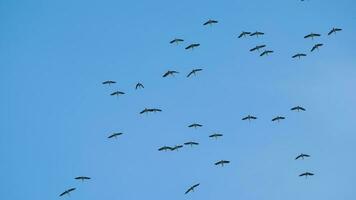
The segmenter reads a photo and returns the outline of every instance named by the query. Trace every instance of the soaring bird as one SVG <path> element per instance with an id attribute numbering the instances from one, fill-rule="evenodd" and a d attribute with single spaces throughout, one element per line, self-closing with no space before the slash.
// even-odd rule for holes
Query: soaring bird
<path id="1" fill-rule="evenodd" d="M 299 58 L 304 57 L 307 55 L 303 53 L 298 53 L 294 55 L 293 54 L 292 58 Z"/>
<path id="2" fill-rule="evenodd" d="M 241 119 L 244 120 L 248 120 L 248 121 L 257 119 L 257 117 L 249 115 Z"/>
<path id="3" fill-rule="evenodd" d="M 321 43 L 317 43 L 319 44 L 315 44 L 312 48 L 311 51 L 312 53 L 315 49 L 319 50 L 319 46 L 320 47 L 324 45 Z"/>
<path id="4" fill-rule="evenodd" d="M 138 82 L 135 87 L 136 91 L 138 89 L 143 89 L 144 87 L 144 85 L 143 84 L 139 82 L 139 84 Z"/>
<path id="5" fill-rule="evenodd" d="M 109 85 L 117 83 L 115 82 L 117 81 L 108 80 L 101 83 L 105 85 L 106 84 L 108 84 Z"/>
<path id="6" fill-rule="evenodd" d="M 150 112 L 162 112 L 162 110 L 157 108 L 154 108 L 150 109 Z"/>
<path id="7" fill-rule="evenodd" d="M 223 134 L 216 133 L 209 136 L 211 138 L 218 139 L 218 138 L 223 136 Z"/>
<path id="8" fill-rule="evenodd" d="M 192 146 L 195 145 L 199 145 L 199 143 L 191 141 L 184 143 L 184 145 L 188 145 Z"/>
<path id="9" fill-rule="evenodd" d="M 166 77 L 170 75 L 173 76 L 175 75 L 173 74 L 177 74 L 180 72 L 176 71 L 173 71 L 169 70 L 165 73 L 164 73 L 162 77 Z"/>
<path id="10" fill-rule="evenodd" d="M 66 195 L 70 195 L 70 191 L 71 192 L 75 190 L 77 189 L 75 188 L 71 188 L 67 190 L 66 190 L 58 196 L 61 196 Z"/>
<path id="11" fill-rule="evenodd" d="M 141 114 L 152 112 L 160 112 L 163 110 L 156 108 L 146 108 L 139 113 Z"/>
<path id="12" fill-rule="evenodd" d="M 197 47 L 201 45 L 198 43 L 194 43 L 192 44 L 191 44 L 185 48 L 185 49 L 189 50 L 187 49 L 192 49 L 192 50 Z"/>
<path id="13" fill-rule="evenodd" d="M 261 35 L 265 35 L 264 34 L 263 32 L 259 32 L 258 31 L 251 33 L 250 36 L 256 36 L 257 37 Z"/>
<path id="14" fill-rule="evenodd" d="M 273 117 L 272 121 L 276 121 L 279 122 L 280 120 L 284 120 L 285 118 L 286 117 L 278 116 L 274 118 Z"/>
<path id="15" fill-rule="evenodd" d="M 228 164 L 231 162 L 227 160 L 221 160 L 217 162 L 216 161 L 215 165 L 219 165 L 224 166 L 224 164 Z"/>
<path id="16" fill-rule="evenodd" d="M 193 192 L 195 191 L 193 190 L 201 184 L 199 183 L 198 183 L 194 185 L 189 188 L 185 193 L 186 194 L 192 191 Z"/>
<path id="17" fill-rule="evenodd" d="M 212 20 L 210 19 L 203 24 L 204 26 L 207 25 L 212 25 L 218 23 L 218 21 L 216 20 Z"/>
<path id="18" fill-rule="evenodd" d="M 202 71 L 204 69 L 194 69 L 186 76 L 189 77 L 192 75 L 196 75 L 196 72 Z"/>
<path id="19" fill-rule="evenodd" d="M 306 39 L 309 38 L 314 39 L 314 37 L 319 37 L 322 35 L 315 33 L 311 33 L 303 37 Z"/>
<path id="20" fill-rule="evenodd" d="M 343 30 L 339 28 L 338 28 L 332 28 L 332 30 L 329 30 L 331 31 L 327 34 L 329 35 L 334 34 L 332 33 L 337 34 L 335 33 Z"/>
<path id="21" fill-rule="evenodd" d="M 158 151 L 164 151 L 171 150 L 172 152 L 173 148 L 169 146 L 164 146 L 160 148 L 159 147 Z"/>
<path id="22" fill-rule="evenodd" d="M 300 106 L 297 106 L 290 109 L 293 111 L 299 111 L 297 112 L 301 111 L 305 111 L 306 109 Z"/>
<path id="23" fill-rule="evenodd" d="M 266 47 L 266 45 L 257 45 L 257 46 L 249 50 L 252 51 L 250 52 L 257 50 L 259 51 L 260 49 Z"/>
<path id="24" fill-rule="evenodd" d="M 264 55 L 268 56 L 269 54 L 275 52 L 271 50 L 266 50 L 260 54 L 260 56 L 264 56 Z"/>
<path id="25" fill-rule="evenodd" d="M 196 128 L 204 126 L 203 125 L 196 123 L 194 123 L 188 126 L 190 128 Z"/>
<path id="26" fill-rule="evenodd" d="M 75 177 L 76 180 L 82 180 L 80 181 L 89 180 L 92 178 L 84 176 L 78 176 L 80 177 Z"/>
<path id="27" fill-rule="evenodd" d="M 170 44 L 176 43 L 174 44 L 180 44 L 178 43 L 185 41 L 182 39 L 177 38 L 173 39 L 171 42 L 170 40 Z"/>
<path id="28" fill-rule="evenodd" d="M 125 94 L 125 93 L 120 91 L 116 91 L 110 94 L 112 96 L 117 96 Z"/>
<path id="29" fill-rule="evenodd" d="M 117 137 L 123 134 L 124 133 L 114 133 L 109 136 L 108 137 L 109 139 L 114 138 L 116 139 Z"/>
<path id="30" fill-rule="evenodd" d="M 305 172 L 299 175 L 300 177 L 305 176 L 307 178 L 309 176 L 313 176 L 314 174 L 309 172 Z"/>
<path id="31" fill-rule="evenodd" d="M 304 157 L 309 157 L 311 156 L 307 154 L 303 154 L 303 153 L 299 155 L 294 159 L 296 160 L 300 159 L 298 158 L 304 159 Z"/>
<path id="32" fill-rule="evenodd" d="M 176 145 L 172 148 L 172 152 L 173 150 L 177 150 L 184 147 L 182 146 L 184 145 Z"/>
<path id="33" fill-rule="evenodd" d="M 247 36 L 245 35 L 249 35 L 252 33 L 250 32 L 242 31 L 238 37 L 239 38 Z"/>

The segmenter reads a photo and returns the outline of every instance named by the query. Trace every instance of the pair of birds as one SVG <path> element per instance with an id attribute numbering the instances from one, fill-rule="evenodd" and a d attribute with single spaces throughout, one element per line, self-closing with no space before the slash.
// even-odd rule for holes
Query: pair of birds
<path id="1" fill-rule="evenodd" d="M 250 49 L 250 52 L 257 51 L 255 50 L 259 51 L 261 51 L 259 50 L 266 47 L 266 45 L 258 45 Z M 275 51 L 269 50 L 265 50 L 259 55 L 262 56 L 266 56 L 274 52 Z"/>
<path id="2" fill-rule="evenodd" d="M 180 73 L 177 71 L 172 70 L 168 70 L 168 71 L 164 73 L 162 77 L 173 76 L 176 74 Z M 199 69 L 194 69 L 190 72 L 188 74 L 186 77 L 188 78 L 193 75 L 196 75 L 196 73 L 201 71 L 204 69 L 197 68 Z"/>
<path id="3" fill-rule="evenodd" d="M 61 193 L 59 196 L 70 195 L 70 193 L 76 190 L 76 188 L 72 187 L 74 188 L 70 188 Z M 77 177 L 74 179 L 83 181 L 87 180 L 89 180 L 92 178 L 85 176 L 81 176 Z"/>
<path id="4" fill-rule="evenodd" d="M 310 157 L 310 155 L 302 153 L 296 157 L 295 160 L 302 159 L 309 157 Z M 309 172 L 305 172 L 299 175 L 301 177 L 303 177 L 303 176 L 307 178 L 308 176 L 312 176 L 315 174 L 310 172 Z"/>
<path id="5" fill-rule="evenodd" d="M 320 37 L 321 35 L 322 34 L 314 33 L 313 32 L 304 36 L 305 39 L 309 38 L 314 39 L 316 37 Z M 340 31 L 342 31 L 342 29 L 333 27 L 328 33 L 328 35 L 335 34 Z"/>
<path id="6" fill-rule="evenodd" d="M 258 37 L 264 35 L 264 33 L 262 32 L 257 31 L 253 32 L 243 31 L 239 34 L 238 38 L 240 38 L 248 36 L 254 36 Z"/>

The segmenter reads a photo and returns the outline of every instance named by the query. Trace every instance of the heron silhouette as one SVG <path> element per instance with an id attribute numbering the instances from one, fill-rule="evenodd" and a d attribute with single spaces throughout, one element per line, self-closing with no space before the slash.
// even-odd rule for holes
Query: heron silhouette
<path id="1" fill-rule="evenodd" d="M 189 45 L 185 48 L 186 50 L 191 49 L 192 50 L 200 46 L 200 44 L 198 43 L 194 43 Z"/>
<path id="2" fill-rule="evenodd" d="M 262 48 L 266 47 L 266 45 L 258 45 L 253 48 L 249 50 L 252 52 L 257 50 L 258 51 Z"/>
<path id="3" fill-rule="evenodd" d="M 311 52 L 313 52 L 315 50 L 319 50 L 319 46 L 320 47 L 324 45 L 321 43 L 317 43 L 319 44 L 316 44 L 312 47 Z"/>
<path id="4" fill-rule="evenodd" d="M 298 111 L 296 112 L 302 111 L 306 111 L 306 109 L 300 106 L 296 106 L 290 109 L 293 111 Z"/>
<path id="5" fill-rule="evenodd" d="M 250 35 L 252 33 L 250 32 L 243 31 L 239 34 L 238 38 L 246 37 L 246 35 Z"/>
<path id="6" fill-rule="evenodd" d="M 159 147 L 158 151 L 165 151 L 170 150 L 171 151 L 174 149 L 172 147 L 168 146 L 164 146 L 160 148 Z"/>
<path id="7" fill-rule="evenodd" d="M 138 82 L 135 87 L 136 91 L 138 89 L 143 89 L 144 87 L 144 85 L 142 83 Z"/>
<path id="8" fill-rule="evenodd" d="M 178 44 L 184 41 L 185 40 L 178 38 L 176 38 L 172 40 L 171 39 L 170 44 Z"/>
<path id="9" fill-rule="evenodd" d="M 203 126 L 203 125 L 196 123 L 194 123 L 188 126 L 190 128 L 198 128 Z"/>
<path id="10" fill-rule="evenodd" d="M 215 165 L 221 165 L 222 167 L 226 164 L 229 164 L 231 162 L 227 160 L 221 160 L 217 162 L 216 161 Z"/>
<path id="11" fill-rule="evenodd" d="M 274 52 L 275 51 L 270 50 L 267 50 L 263 51 L 260 55 L 260 56 L 264 56 L 264 55 L 268 56 L 270 54 Z"/>
<path id="12" fill-rule="evenodd" d="M 101 83 L 105 85 L 108 84 L 109 85 L 117 83 L 115 82 L 117 81 L 108 80 Z"/>
<path id="13" fill-rule="evenodd" d="M 186 190 L 185 194 L 188 194 L 190 192 L 194 192 L 194 189 L 200 185 L 200 183 L 198 183 L 194 185 L 189 188 L 187 189 L 189 190 Z"/>
<path id="14" fill-rule="evenodd" d="M 196 75 L 196 73 L 203 70 L 204 69 L 194 69 L 187 75 L 188 79 L 191 75 Z"/>
<path id="15" fill-rule="evenodd" d="M 78 176 L 80 177 L 75 177 L 76 180 L 81 180 L 82 181 L 89 180 L 92 178 L 85 176 Z"/>
<path id="16" fill-rule="evenodd" d="M 264 33 L 262 32 L 256 31 L 252 33 L 251 32 L 250 36 L 254 36 L 258 37 L 264 35 Z"/>
<path id="17" fill-rule="evenodd" d="M 215 133 L 216 134 L 209 135 L 209 137 L 214 139 L 217 140 L 218 138 L 223 136 L 223 134 Z"/>
<path id="18" fill-rule="evenodd" d="M 258 119 L 257 118 L 257 117 L 250 115 L 247 116 L 241 119 L 244 121 L 247 120 L 249 121 Z"/>
<path id="19" fill-rule="evenodd" d="M 314 37 L 319 37 L 322 35 L 320 34 L 315 33 L 311 33 L 303 37 L 306 39 L 309 38 L 314 39 Z"/>
<path id="20" fill-rule="evenodd" d="M 113 139 L 111 138 L 118 139 L 116 138 L 124 133 L 118 132 L 120 133 L 114 133 L 109 136 L 108 135 L 108 139 Z"/>
<path id="21" fill-rule="evenodd" d="M 172 70 L 168 70 L 168 71 L 164 73 L 162 77 L 173 76 L 174 78 L 174 74 L 178 74 L 180 72 Z"/>
<path id="22" fill-rule="evenodd" d="M 200 144 L 197 142 L 190 141 L 185 143 L 184 144 L 184 145 L 188 145 L 192 147 L 195 145 L 195 146 Z"/>
<path id="23" fill-rule="evenodd" d="M 301 177 L 305 176 L 305 178 L 308 178 L 308 176 L 314 176 L 314 173 L 309 172 L 305 172 L 299 175 Z"/>
<path id="24" fill-rule="evenodd" d="M 293 54 L 292 58 L 296 58 L 300 59 L 302 57 L 308 56 L 306 54 L 302 53 L 298 53 L 294 55 Z"/>
<path id="25" fill-rule="evenodd" d="M 338 28 L 331 28 L 333 29 L 329 31 L 328 34 L 329 35 L 333 34 L 334 33 L 335 34 L 340 31 L 342 31 L 342 29 Z"/>
<path id="26" fill-rule="evenodd" d="M 67 195 L 71 195 L 69 194 L 75 190 L 77 189 L 75 188 L 71 188 L 64 191 L 64 192 L 59 195 L 60 196 Z"/>
<path id="27" fill-rule="evenodd" d="M 210 19 L 203 24 L 204 26 L 208 25 L 212 25 L 218 23 L 218 21 L 216 20 L 212 20 Z"/>
<path id="28" fill-rule="evenodd" d="M 310 157 L 310 155 L 301 153 L 301 154 L 296 157 L 295 160 L 302 159 L 304 159 L 306 157 Z"/>
<path id="29" fill-rule="evenodd" d="M 285 118 L 286 117 L 278 116 L 272 119 L 273 123 L 275 121 L 280 122 L 280 120 L 284 120 Z"/>
<path id="30" fill-rule="evenodd" d="M 117 96 L 118 97 L 120 95 L 126 94 L 124 92 L 120 91 L 116 91 L 110 94 L 112 96 Z"/>

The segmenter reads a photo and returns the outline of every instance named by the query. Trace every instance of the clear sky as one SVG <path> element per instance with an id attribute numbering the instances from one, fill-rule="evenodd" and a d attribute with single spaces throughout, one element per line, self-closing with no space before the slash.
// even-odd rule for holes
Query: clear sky
<path id="1" fill-rule="evenodd" d="M 356 0 L 325 1 L 321 0 L 268 0 L 175 1 L 65 0 L 57 1 L 35 0 L 0 0 L 0 88 L 2 92 L 0 100 L 0 199 L 8 200 L 73 199 L 77 200 L 118 199 L 130 200 L 145 199 L 169 200 L 189 199 L 306 200 L 325 199 L 355 199 L 356 169 L 355 151 L 356 101 L 355 89 L 356 83 Z M 176 152 L 157 152 L 158 147 L 180 144 L 191 140 L 198 141 L 200 145 L 192 148 L 186 147 Z M 249 48 L 265 43 L 274 53 L 265 57 L 249 52 Z M 236 38 L 241 31 L 262 31 L 266 34 L 261 37 Z M 160 107 L 164 112 L 142 116 L 138 114 L 145 107 Z M 202 73 L 188 79 L 186 75 L 192 68 L 203 68 Z M 181 73 L 171 78 L 161 78 L 166 70 L 176 70 Z M 57 197 L 61 192 L 71 187 L 77 188 L 71 196 Z M 196 183 L 201 183 L 194 193 L 184 195 L 185 189 Z M 223 167 L 214 166 L 214 162 L 222 159 L 231 160 L 230 164 Z M 176 37 L 186 39 L 182 45 L 170 45 L 169 41 Z M 183 48 L 190 43 L 201 43 L 200 47 L 189 52 Z M 216 142 L 207 136 L 215 132 L 223 133 L 223 137 Z M 259 119 L 250 123 L 240 120 L 250 113 Z M 309 153 L 311 158 L 297 161 L 293 160 L 299 153 Z M 312 171 L 316 175 L 307 179 L 297 176 L 304 171 Z M 202 25 L 207 19 L 217 19 L 219 24 L 206 27 Z M 326 36 L 331 27 L 343 28 L 337 35 Z M 82 183 L 73 179 L 77 176 L 91 176 L 92 180 Z M 305 106 L 306 112 L 291 112 L 290 108 L 297 105 Z M 303 39 L 305 35 L 312 32 L 322 34 L 321 38 Z M 292 59 L 291 55 L 299 52 L 309 54 L 304 59 Z M 202 128 L 194 130 L 186 127 L 193 122 L 204 124 Z M 117 98 L 108 95 L 116 89 L 127 93 Z M 278 115 L 286 116 L 286 120 L 272 124 L 271 119 Z M 106 139 L 113 132 L 124 132 L 117 140 Z M 315 43 L 324 43 L 318 52 L 309 53 Z M 100 83 L 106 80 L 116 80 L 117 85 L 105 86 Z M 136 82 L 142 82 L 146 89 L 134 90 Z"/>

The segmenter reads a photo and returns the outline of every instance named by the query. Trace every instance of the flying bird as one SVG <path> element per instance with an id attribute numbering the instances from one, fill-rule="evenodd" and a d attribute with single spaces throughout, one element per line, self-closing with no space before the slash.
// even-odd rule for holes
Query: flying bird
<path id="1" fill-rule="evenodd" d="M 185 49 L 189 50 L 187 49 L 192 49 L 192 50 L 197 47 L 201 45 L 198 43 L 194 43 L 192 44 L 191 44 L 185 48 Z"/>
<path id="2" fill-rule="evenodd" d="M 75 177 L 76 180 L 82 180 L 80 181 L 89 180 L 92 178 L 84 176 L 78 176 L 80 177 Z"/>
<path id="3" fill-rule="evenodd" d="M 257 45 L 257 46 L 249 50 L 252 51 L 250 52 L 257 50 L 258 51 L 262 48 L 266 47 L 266 45 Z"/>
<path id="4" fill-rule="evenodd" d="M 105 81 L 101 83 L 105 85 L 106 84 L 108 84 L 109 85 L 117 83 L 115 82 L 117 81 L 107 80 L 109 81 Z"/>
<path id="5" fill-rule="evenodd" d="M 180 44 L 178 43 L 185 41 L 182 39 L 177 38 L 173 39 L 171 42 L 170 40 L 170 44 L 176 43 L 174 44 Z"/>
<path id="6" fill-rule="evenodd" d="M 194 123 L 188 126 L 190 128 L 196 128 L 204 126 L 203 125 L 196 123 Z"/>
<path id="7" fill-rule="evenodd" d="M 315 44 L 312 48 L 311 51 L 312 53 L 315 49 L 319 50 L 319 46 L 320 47 L 324 45 L 321 43 L 317 43 L 319 44 Z"/>
<path id="8" fill-rule="evenodd" d="M 338 28 L 332 28 L 332 30 L 327 34 L 330 35 L 334 33 L 335 34 L 340 31 L 342 31 L 342 29 Z"/>
<path id="9" fill-rule="evenodd" d="M 75 188 L 71 188 L 67 190 L 66 190 L 58 196 L 61 196 L 66 195 L 70 195 L 70 191 L 71 192 L 75 190 L 77 189 Z"/>
<path id="10" fill-rule="evenodd" d="M 314 39 L 314 37 L 319 37 L 322 35 L 315 33 L 311 33 L 303 37 L 306 39 L 309 38 Z"/>
<path id="11" fill-rule="evenodd" d="M 239 38 L 247 36 L 245 35 L 249 35 L 252 33 L 250 32 L 242 31 L 238 37 Z"/>
<path id="12" fill-rule="evenodd" d="M 189 77 L 192 75 L 196 75 L 196 73 L 203 70 L 204 69 L 194 69 L 186 76 Z"/>
<path id="13" fill-rule="evenodd" d="M 312 176 L 315 174 L 308 172 L 304 172 L 306 173 L 303 173 L 299 175 L 300 177 L 305 176 L 307 179 L 308 176 Z"/>
<path id="14" fill-rule="evenodd" d="M 164 146 L 160 148 L 159 147 L 158 151 L 164 151 L 171 150 L 172 152 L 173 148 L 169 146 Z"/>
<path id="15" fill-rule="evenodd" d="M 186 194 L 190 192 L 194 192 L 194 189 L 200 185 L 200 183 L 196 184 L 190 187 L 185 193 Z"/>
<path id="16" fill-rule="evenodd" d="M 108 135 L 108 139 L 115 138 L 115 139 L 119 136 L 123 134 L 124 133 L 115 133 L 111 134 L 109 137 Z"/>
<path id="17" fill-rule="evenodd" d="M 263 32 L 259 32 L 258 31 L 251 33 L 250 36 L 256 36 L 257 37 L 261 35 L 265 35 L 264 34 Z"/>
<path id="18" fill-rule="evenodd" d="M 211 138 L 218 139 L 218 138 L 223 136 L 223 134 L 216 133 L 209 136 Z"/>
<path id="19" fill-rule="evenodd" d="M 274 118 L 273 117 L 272 121 L 276 121 L 279 122 L 280 120 L 284 120 L 285 118 L 286 117 L 278 116 Z"/>
<path id="20" fill-rule="evenodd" d="M 303 53 L 299 53 L 294 55 L 293 54 L 292 58 L 296 58 L 301 59 L 299 58 L 304 57 L 307 55 Z"/>
<path id="21" fill-rule="evenodd" d="M 221 165 L 223 168 L 224 164 L 228 164 L 231 162 L 227 160 L 221 160 L 217 162 L 216 161 L 215 165 Z"/>
<path id="22" fill-rule="evenodd" d="M 144 87 L 145 86 L 141 83 L 137 83 L 135 87 L 136 91 L 138 89 L 143 89 Z"/>
<path id="23" fill-rule="evenodd" d="M 174 76 L 174 74 L 178 74 L 180 72 L 176 71 L 173 71 L 169 70 L 165 73 L 164 74 L 162 77 L 166 77 L 170 75 L 170 76 Z"/>
<path id="24" fill-rule="evenodd" d="M 293 111 L 299 111 L 297 112 L 302 111 L 306 111 L 306 109 L 300 106 L 297 106 L 290 109 Z"/>
<path id="25" fill-rule="evenodd" d="M 182 146 L 184 145 L 176 145 L 172 148 L 172 152 L 173 150 L 177 150 L 184 147 Z"/>
<path id="26" fill-rule="evenodd" d="M 120 91 L 116 91 L 110 94 L 112 96 L 117 96 L 125 94 L 125 93 Z"/>
<path id="27" fill-rule="evenodd" d="M 184 145 L 188 145 L 192 146 L 195 145 L 199 145 L 199 143 L 191 141 L 189 142 L 184 143 Z"/>
<path id="28" fill-rule="evenodd" d="M 142 114 L 152 112 L 160 112 L 163 110 L 156 108 L 152 108 L 148 109 L 150 108 L 146 108 L 139 113 Z"/>
<path id="29" fill-rule="evenodd" d="M 275 52 L 271 50 L 266 50 L 260 54 L 260 56 L 264 56 L 264 55 L 268 56 L 269 54 Z"/>
<path id="30" fill-rule="evenodd" d="M 249 115 L 241 119 L 244 120 L 248 120 L 248 121 L 257 119 L 257 117 Z"/>
<path id="31" fill-rule="evenodd" d="M 303 154 L 303 153 L 299 155 L 294 159 L 296 160 L 301 159 L 299 158 L 304 159 L 304 157 L 309 157 L 311 156 L 307 154 Z"/>
<path id="32" fill-rule="evenodd" d="M 210 19 L 202 25 L 205 25 L 203 26 L 208 25 L 212 25 L 218 23 L 218 21 L 216 20 L 212 20 Z"/>

